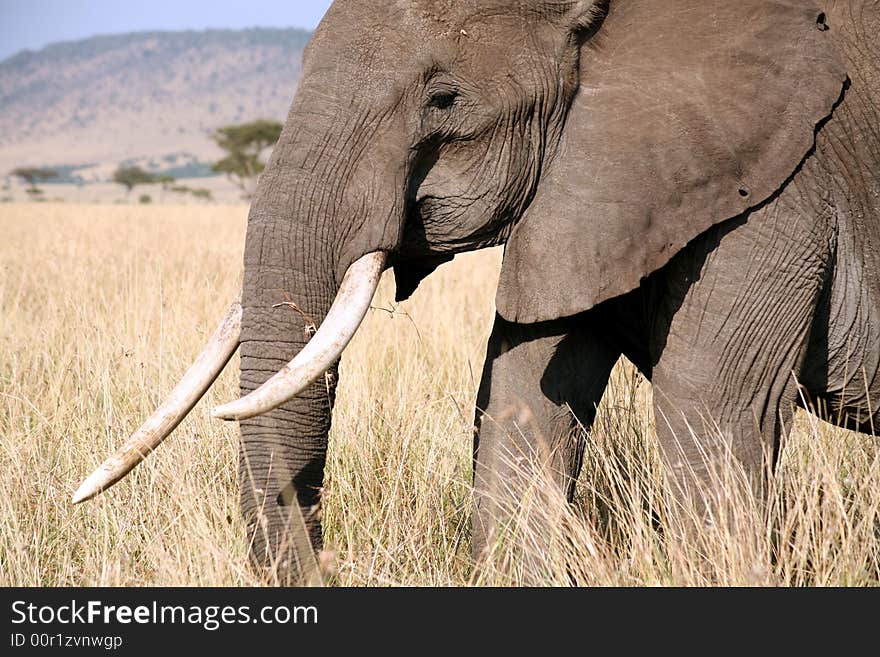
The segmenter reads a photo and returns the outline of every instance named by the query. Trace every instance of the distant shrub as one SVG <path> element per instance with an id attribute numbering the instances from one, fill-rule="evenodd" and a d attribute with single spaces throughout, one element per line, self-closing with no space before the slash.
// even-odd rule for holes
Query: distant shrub
<path id="1" fill-rule="evenodd" d="M 211 191 L 207 189 L 194 189 L 190 191 L 194 197 L 200 199 L 208 201 L 214 200 Z"/>
<path id="2" fill-rule="evenodd" d="M 139 197 L 139 203 L 142 204 L 148 204 L 152 203 L 152 198 L 150 195 L 144 194 Z"/>

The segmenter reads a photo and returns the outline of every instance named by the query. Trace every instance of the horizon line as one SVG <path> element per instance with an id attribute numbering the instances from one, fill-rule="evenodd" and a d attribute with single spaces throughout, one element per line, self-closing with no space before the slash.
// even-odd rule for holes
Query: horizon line
<path id="1" fill-rule="evenodd" d="M 74 39 L 64 39 L 48 43 L 36 49 L 24 48 L 5 57 L 0 58 L 0 66 L 13 59 L 23 55 L 37 55 L 48 49 L 58 46 L 79 43 L 97 39 L 135 35 L 152 34 L 175 34 L 221 32 L 244 32 L 256 30 L 273 30 L 277 31 L 296 30 L 310 35 L 316 30 L 305 27 L 292 25 L 286 26 L 276 26 L 255 25 L 246 27 L 237 28 L 231 27 L 227 28 L 221 27 L 191 28 L 174 30 L 175 29 L 148 29 L 117 32 L 96 33 L 86 37 Z"/>

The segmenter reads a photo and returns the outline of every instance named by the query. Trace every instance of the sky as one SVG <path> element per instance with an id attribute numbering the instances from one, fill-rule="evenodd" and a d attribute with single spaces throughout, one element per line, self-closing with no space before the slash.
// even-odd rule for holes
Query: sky
<path id="1" fill-rule="evenodd" d="M 24 49 L 37 50 L 53 42 L 83 39 L 94 35 L 151 30 L 174 30 L 219 28 L 272 27 L 303 27 L 313 30 L 331 3 L 331 0 L 146 0 L 142 2 L 126 0 L 0 0 L 0 61 Z"/>

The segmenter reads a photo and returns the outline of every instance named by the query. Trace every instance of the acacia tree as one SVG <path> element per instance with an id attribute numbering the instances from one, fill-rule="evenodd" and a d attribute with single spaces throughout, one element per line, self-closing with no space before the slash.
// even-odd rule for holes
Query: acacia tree
<path id="1" fill-rule="evenodd" d="M 120 167 L 113 173 L 113 181 L 125 187 L 127 195 L 137 186 L 157 183 L 158 179 L 153 175 L 145 171 L 139 167 Z"/>
<path id="2" fill-rule="evenodd" d="M 56 178 L 59 174 L 55 171 L 50 169 L 27 167 L 20 167 L 12 171 L 11 175 L 17 177 L 26 182 L 29 186 L 27 192 L 34 195 L 42 193 L 37 186 L 37 182 L 44 182 L 50 179 Z"/>
<path id="3" fill-rule="evenodd" d="M 260 159 L 263 151 L 278 142 L 282 129 L 282 124 L 273 121 L 260 120 L 247 124 L 227 126 L 219 129 L 211 137 L 228 155 L 213 166 L 215 172 L 226 174 L 229 179 L 241 189 L 245 198 L 250 198 L 254 193 L 258 177 L 265 167 L 265 163 Z"/>

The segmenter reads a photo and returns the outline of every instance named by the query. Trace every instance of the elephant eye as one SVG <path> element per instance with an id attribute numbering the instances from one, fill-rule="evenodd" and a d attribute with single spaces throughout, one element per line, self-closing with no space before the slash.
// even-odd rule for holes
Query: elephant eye
<path id="1" fill-rule="evenodd" d="M 459 96 L 459 91 L 455 86 L 445 85 L 439 85 L 429 91 L 427 103 L 428 107 L 444 110 L 452 107 Z"/>

